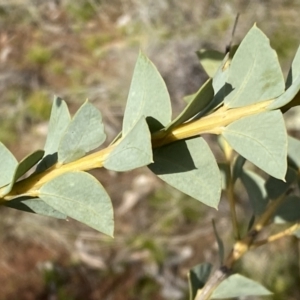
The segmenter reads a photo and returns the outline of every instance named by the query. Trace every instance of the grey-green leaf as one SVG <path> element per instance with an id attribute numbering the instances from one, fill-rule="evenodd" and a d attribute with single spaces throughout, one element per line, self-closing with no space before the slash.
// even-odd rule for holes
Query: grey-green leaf
<path id="1" fill-rule="evenodd" d="M 229 277 L 222 282 L 214 291 L 210 299 L 224 299 L 236 297 L 251 296 L 260 296 L 271 295 L 272 293 L 264 287 L 258 283 L 243 276 L 239 274 L 234 274 Z"/>
<path id="2" fill-rule="evenodd" d="M 49 124 L 47 137 L 44 149 L 45 151 L 45 156 L 57 152 L 58 150 L 61 139 L 65 132 L 71 120 L 68 108 L 65 102 L 60 97 L 56 97 L 53 102 Z"/>
<path id="3" fill-rule="evenodd" d="M 189 284 L 190 300 L 194 300 L 197 294 L 198 290 L 203 288 L 208 279 L 212 269 L 212 265 L 209 263 L 203 263 L 193 267 L 189 272 L 188 274 Z"/>
<path id="4" fill-rule="evenodd" d="M 220 200 L 221 188 L 221 179 L 219 170 L 215 158 L 207 144 L 203 138 L 199 137 L 194 139 L 179 141 L 171 144 L 154 150 L 153 154 L 155 162 L 148 167 L 163 180 L 184 193 L 200 201 L 209 206 L 216 208 Z"/>
<path id="5" fill-rule="evenodd" d="M 148 58 L 144 54 L 140 52 L 134 71 L 126 106 L 123 122 L 123 127 L 122 129 L 123 135 L 126 135 L 135 125 L 142 116 L 146 117 L 149 123 L 151 132 L 156 131 L 167 125 L 171 120 L 171 109 L 170 98 L 165 84 L 161 76 L 156 68 Z"/>
<path id="6" fill-rule="evenodd" d="M 207 106 L 212 99 L 213 99 L 214 93 L 212 85 L 212 79 L 210 79 L 205 82 L 189 102 L 188 104 L 179 116 L 172 121 L 166 128 L 165 130 L 168 131 L 180 124 L 181 124 L 194 117 L 203 109 Z"/>
<path id="7" fill-rule="evenodd" d="M 0 142 L 0 187 L 1 187 L 8 184 L 12 181 L 15 170 L 18 163 L 16 159 L 12 153 L 5 147 L 5 145 Z"/>
<path id="8" fill-rule="evenodd" d="M 66 163 L 71 162 L 84 156 L 88 152 L 98 147 L 105 141 L 106 135 L 104 132 L 104 127 L 102 122 L 102 118 L 101 114 L 98 109 L 88 102 L 86 101 L 80 108 L 76 113 L 66 130 L 64 135 L 62 137 L 58 150 L 58 162 L 62 163 Z"/>
<path id="9" fill-rule="evenodd" d="M 140 167 L 145 166 L 153 162 L 151 141 L 151 137 L 149 129 L 144 117 L 141 117 L 139 121 L 135 125 L 120 142 L 109 155 L 104 162 L 104 167 L 110 170 L 119 171 L 128 171 Z"/>
<path id="10" fill-rule="evenodd" d="M 118 140 L 122 138 L 122 131 L 120 131 L 111 142 L 110 145 L 111 145 L 115 144 Z"/>
<path id="11" fill-rule="evenodd" d="M 47 204 L 45 202 L 38 198 L 22 197 L 20 197 L 7 202 L 4 204 L 8 207 L 27 212 L 34 213 L 50 217 L 54 217 L 60 219 L 66 219 L 67 217 L 68 216 L 64 214 L 54 209 L 54 208 Z"/>
<path id="12" fill-rule="evenodd" d="M 222 89 L 227 82 L 228 80 L 228 74 L 230 66 L 231 59 L 230 58 L 229 53 L 225 55 L 222 62 L 219 66 L 213 78 L 213 87 L 215 95 Z"/>
<path id="13" fill-rule="evenodd" d="M 268 205 L 269 200 L 266 189 L 265 188 L 265 182 L 266 182 L 262 177 L 255 173 L 249 170 L 243 170 L 243 172 L 241 172 L 239 177 L 241 180 L 246 189 L 252 208 L 255 215 L 259 215 L 263 213 L 265 210 L 267 203 Z"/>
<path id="14" fill-rule="evenodd" d="M 109 197 L 102 185 L 92 176 L 90 174 L 82 172 L 70 172 L 61 175 L 46 183 L 40 190 L 39 197 L 54 209 L 75 219 L 85 224 L 110 236 L 113 236 L 114 223 L 113 218 L 113 208 Z"/>
<path id="15" fill-rule="evenodd" d="M 213 78 L 213 86 L 215 94 L 214 102 L 215 104 L 220 103 L 224 100 L 224 98 L 227 94 L 231 92 L 230 85 L 226 82 L 228 82 L 228 76 L 231 63 L 232 59 L 236 52 L 239 46 L 240 45 L 233 45 L 230 50 L 230 52 L 225 55 L 215 74 Z"/>
<path id="16" fill-rule="evenodd" d="M 286 85 L 287 89 L 288 88 L 293 84 L 300 75 L 300 46 L 299 46 L 296 53 L 294 58 L 290 69 L 288 75 Z"/>
<path id="17" fill-rule="evenodd" d="M 282 94 L 285 89 L 284 79 L 282 73 L 278 60 L 276 52 L 270 47 L 269 39 L 265 36 L 263 32 L 254 25 L 243 40 L 236 52 L 232 60 L 229 71 L 228 80 L 228 84 L 232 86 L 233 90 L 225 99 L 225 104 L 229 107 L 240 107 L 275 98 Z"/>
<path id="18" fill-rule="evenodd" d="M 288 196 L 277 210 L 274 216 L 274 222 L 277 223 L 296 222 L 300 220 L 300 198 L 297 196 Z"/>
<path id="19" fill-rule="evenodd" d="M 272 102 L 267 108 L 268 109 L 273 110 L 271 109 L 276 109 L 282 107 L 292 101 L 299 91 L 300 89 L 300 77 L 299 75 L 296 79 L 288 89 L 281 95 Z"/>
<path id="20" fill-rule="evenodd" d="M 269 111 L 245 117 L 228 125 L 222 133 L 224 137 L 233 149 L 248 160 L 272 176 L 279 179 L 284 179 L 287 169 L 287 135 L 284 121 L 280 111 L 276 110 L 277 111 Z"/>
<path id="21" fill-rule="evenodd" d="M 5 188 L 3 192 L 3 196 L 7 194 L 12 190 L 13 186 L 18 179 L 22 176 L 35 165 L 41 160 L 44 155 L 44 150 L 38 150 L 30 154 L 18 163 L 14 171 L 14 174 L 12 179 L 9 185 Z"/>
<path id="22" fill-rule="evenodd" d="M 47 169 L 57 162 L 57 153 L 58 149 L 61 139 L 65 132 L 71 120 L 68 108 L 65 102 L 60 97 L 56 97 L 53 102 L 49 124 L 47 137 L 44 149 L 45 151 L 45 156 L 39 164 L 37 168 L 37 173 Z"/>
<path id="23" fill-rule="evenodd" d="M 229 53 L 224 57 L 224 58 L 221 64 L 217 70 L 213 78 L 213 82 L 212 82 L 214 93 L 214 97 L 212 101 L 207 105 L 203 111 L 198 114 L 198 118 L 199 118 L 205 115 L 218 107 L 223 103 L 225 96 L 231 92 L 231 87 L 227 82 L 229 70 L 229 68 L 231 60 Z"/>
<path id="24" fill-rule="evenodd" d="M 224 53 L 214 50 L 201 49 L 201 50 L 196 52 L 197 55 L 203 68 L 209 77 L 213 77 L 221 64 L 225 55 Z"/>

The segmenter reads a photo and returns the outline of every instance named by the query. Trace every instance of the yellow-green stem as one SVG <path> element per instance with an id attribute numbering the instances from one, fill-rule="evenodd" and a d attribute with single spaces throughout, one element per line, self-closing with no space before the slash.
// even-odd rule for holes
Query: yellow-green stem
<path id="1" fill-rule="evenodd" d="M 292 235 L 296 230 L 300 229 L 300 224 L 298 223 L 297 223 L 282 231 L 272 235 L 267 238 L 256 242 L 251 245 L 251 249 L 256 248 L 261 246 L 275 241 L 284 237 Z"/>
<path id="2" fill-rule="evenodd" d="M 210 115 L 198 120 L 186 123 L 175 128 L 170 132 L 164 132 L 162 131 L 152 134 L 152 146 L 155 148 L 171 143 L 175 141 L 188 138 L 206 133 L 220 134 L 225 126 L 241 118 L 265 111 L 267 106 L 274 100 L 272 99 L 243 107 L 228 109 L 225 106 Z M 27 178 L 16 183 L 10 193 L 4 196 L 3 197 L 5 187 L 0 188 L 0 199 L 6 201 L 10 200 L 19 195 L 25 195 L 34 197 L 38 196 L 40 187 L 47 182 L 64 173 L 72 171 L 85 171 L 102 167 L 105 160 L 113 149 L 120 141 L 119 139 L 118 142 L 104 149 L 86 156 L 78 160 L 64 165 L 56 165 L 49 169 L 41 173 L 32 175 Z"/>

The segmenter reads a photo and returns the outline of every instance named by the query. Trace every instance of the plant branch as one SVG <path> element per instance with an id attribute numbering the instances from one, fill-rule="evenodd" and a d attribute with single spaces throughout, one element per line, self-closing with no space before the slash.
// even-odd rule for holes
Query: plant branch
<path id="1" fill-rule="evenodd" d="M 254 249 L 261 246 L 275 241 L 281 238 L 291 235 L 297 230 L 300 228 L 300 224 L 298 223 L 297 223 L 278 233 L 272 235 L 267 238 L 256 242 L 251 245 L 251 249 Z"/>
<path id="2" fill-rule="evenodd" d="M 252 115 L 266 111 L 267 106 L 271 103 L 274 99 L 269 100 L 257 103 L 242 107 L 228 109 L 226 106 L 223 106 L 219 109 L 210 115 L 204 117 L 200 119 L 185 123 L 175 128 L 170 132 L 162 131 L 157 132 L 152 135 L 152 141 L 153 149 L 170 143 L 179 140 L 185 139 L 206 133 L 218 134 L 222 133 L 224 127 L 244 117 Z"/>
<path id="3" fill-rule="evenodd" d="M 236 261 L 238 260 L 250 249 L 258 235 L 261 231 L 269 222 L 275 212 L 285 199 L 285 194 L 275 200 L 271 201 L 265 211 L 254 224 L 245 237 L 235 243 L 231 252 L 228 256 L 223 266 L 222 266 L 213 273 L 203 288 L 200 293 L 199 292 L 194 300 L 209 300 L 213 292 L 221 282 L 227 278 L 232 272 L 233 267 Z"/>
<path id="4" fill-rule="evenodd" d="M 242 107 L 227 109 L 224 105 L 220 111 L 216 111 L 210 115 L 198 120 L 186 123 L 175 128 L 170 132 L 161 131 L 157 132 L 152 135 L 152 147 L 155 148 L 171 143 L 178 140 L 185 139 L 207 133 L 211 133 L 220 134 L 225 126 L 241 118 L 265 111 L 267 107 L 274 99 L 269 100 Z M 39 190 L 42 185 L 56 177 L 67 172 L 74 171 L 85 171 L 102 167 L 105 160 L 113 149 L 121 140 L 121 138 L 118 142 L 104 149 L 86 156 L 73 162 L 65 164 L 66 165 L 57 164 L 43 172 L 38 174 L 33 174 L 27 178 L 16 183 L 10 193 L 4 196 L 3 195 L 4 187 L 0 188 L 0 199 L 8 201 L 19 195 L 25 195 L 35 197 L 39 196 Z"/>
<path id="5" fill-rule="evenodd" d="M 286 198 L 286 194 L 284 194 L 282 195 L 276 199 L 271 201 L 264 212 L 260 217 L 254 224 L 250 232 L 253 231 L 259 232 L 267 225 L 271 218 L 274 214 L 278 208 L 283 202 Z"/>
<path id="6" fill-rule="evenodd" d="M 18 195 L 26 195 L 34 197 L 37 197 L 39 193 L 39 188 L 47 182 L 62 174 L 72 171 L 86 171 L 102 167 L 105 160 L 109 154 L 115 147 L 119 141 L 114 144 L 106 148 L 81 158 L 73 162 L 63 165 L 58 163 L 43 172 L 39 173 L 35 173 L 28 177 L 20 181 L 16 182 L 11 192 L 2 198 L 7 201 L 12 199 Z M 4 188 L 4 187 L 0 189 L 0 196 Z"/>

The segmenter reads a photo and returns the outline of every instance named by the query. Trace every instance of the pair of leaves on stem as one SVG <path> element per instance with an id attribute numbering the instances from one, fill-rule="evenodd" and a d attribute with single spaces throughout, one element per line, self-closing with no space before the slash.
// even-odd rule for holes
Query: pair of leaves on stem
<path id="1" fill-rule="evenodd" d="M 183 112 L 174 120 L 168 124 L 170 119 L 169 98 L 165 87 L 158 72 L 148 59 L 141 54 L 135 68 L 134 74 L 124 118 L 122 134 L 123 138 L 120 143 L 104 163 L 105 167 L 118 171 L 124 171 L 151 163 L 152 158 L 155 162 L 148 167 L 161 178 L 173 186 L 210 206 L 216 207 L 219 201 L 220 189 L 219 178 L 215 162 L 208 148 L 204 146 L 205 142 L 201 139 L 192 141 L 182 141 L 154 150 L 153 157 L 151 147 L 147 142 L 149 135 L 144 121 L 145 117 L 158 121 L 163 126 L 165 131 L 170 131 L 178 125 L 190 120 L 202 111 L 219 104 L 223 100 L 226 107 L 233 108 L 243 106 L 278 97 L 283 93 L 290 97 L 287 101 L 291 101 L 293 94 L 284 91 L 284 81 L 276 54 L 269 44 L 269 40 L 255 25 L 247 35 L 233 57 L 231 63 L 225 67 L 226 59 L 216 73 L 213 79 L 209 79 L 190 100 Z M 234 122 L 226 127 L 222 134 L 232 148 L 270 175 L 283 180 L 287 170 L 286 158 L 287 154 L 287 136 L 282 114 L 277 109 L 246 117 Z M 196 180 L 203 183 L 198 185 L 199 188 L 192 188 L 190 183 Z M 215 182 L 209 182 L 207 174 L 215 174 Z M 152 132 L 159 128 L 148 122 L 149 127 Z M 296 80 L 293 87 L 294 91 L 300 88 Z M 208 189 L 212 191 L 209 195 L 203 191 Z M 157 95 L 151 93 L 156 87 Z M 231 87 L 230 91 L 225 92 L 227 86 Z M 223 97 L 217 97 L 218 93 L 223 93 Z M 160 115 L 162 111 L 166 112 L 164 116 Z M 206 163 L 200 163 L 203 157 Z M 205 176 L 201 175 L 200 169 Z M 273 102 L 278 102 L 278 98 Z"/>
<path id="2" fill-rule="evenodd" d="M 269 40 L 255 25 L 247 35 L 233 57 L 229 67 L 225 67 L 226 60 L 213 79 L 208 80 L 193 97 L 185 109 L 175 120 L 171 122 L 171 112 L 169 96 L 165 85 L 160 75 L 152 63 L 141 53 L 135 68 L 123 122 L 122 139 L 104 162 L 105 168 L 117 171 L 125 171 L 146 165 L 166 182 L 210 206 L 216 207 L 220 197 L 220 178 L 215 160 L 203 139 L 199 138 L 192 140 L 178 142 L 159 149 L 155 149 L 153 155 L 150 140 L 150 132 L 154 132 L 160 129 L 167 131 L 191 119 L 213 102 L 218 103 L 214 99 L 221 89 L 225 87 L 224 98 L 224 104 L 231 108 L 247 105 L 274 98 L 287 93 L 290 98 L 294 95 L 284 91 L 284 81 L 276 54 L 269 44 Z M 287 168 L 286 160 L 287 150 L 287 136 L 282 116 L 279 111 L 269 111 L 244 118 L 229 125 L 223 130 L 223 135 L 230 145 L 243 156 L 274 177 L 284 179 Z M 294 90 L 299 89 L 299 84 L 295 81 L 290 84 Z M 195 188 L 191 188 L 191 182 L 200 182 Z M 226 93 L 228 86 L 233 87 Z"/>
<path id="3" fill-rule="evenodd" d="M 204 63 L 204 67 L 209 66 L 208 74 L 214 74 L 213 79 L 213 85 L 215 96 L 213 100 L 210 104 L 211 108 L 223 102 L 226 107 L 231 108 L 241 107 L 263 101 L 274 99 L 267 108 L 268 112 L 261 113 L 257 115 L 253 115 L 234 122 L 226 127 L 223 132 L 223 135 L 232 148 L 260 168 L 272 176 L 283 180 L 287 169 L 285 157 L 287 153 L 287 136 L 283 118 L 279 111 L 272 110 L 287 106 L 299 91 L 300 85 L 300 48 L 298 49 L 291 67 L 286 84 L 285 83 L 275 51 L 271 47 L 267 38 L 255 25 L 248 33 L 236 51 L 232 59 L 227 55 L 224 59 L 219 68 L 212 69 L 208 62 L 207 55 L 199 53 L 200 61 Z M 216 62 L 216 52 L 212 54 L 212 60 Z M 220 61 L 220 55 L 217 57 Z M 285 92 L 285 85 L 287 89 Z"/>
<path id="4" fill-rule="evenodd" d="M 59 212 L 71 217 L 111 236 L 113 235 L 113 208 L 109 196 L 101 184 L 89 174 L 82 172 L 68 172 L 57 177 L 43 185 L 40 190 L 39 198 Z M 102 144 L 106 138 L 100 112 L 89 102 L 85 102 L 71 120 L 65 102 L 57 98 L 52 110 L 45 150 L 47 155 L 41 163 L 49 166 L 53 161 L 53 156 L 57 155 L 57 160 L 59 164 L 63 164 L 74 161 L 82 157 L 88 152 L 94 149 Z"/>
<path id="5" fill-rule="evenodd" d="M 124 117 L 121 139 L 115 141 L 115 147 L 103 163 L 106 168 L 117 171 L 125 171 L 146 165 L 161 178 L 171 185 L 210 206 L 217 207 L 220 198 L 221 182 L 218 166 L 206 142 L 200 137 L 174 143 L 152 151 L 151 140 L 151 133 L 160 130 L 169 132 L 178 125 L 210 112 L 223 103 L 229 108 L 235 108 L 274 98 L 268 111 L 240 119 L 227 126 L 222 133 L 227 142 L 240 154 L 274 177 L 284 179 L 287 168 L 286 158 L 287 150 L 287 136 L 281 113 L 276 109 L 292 100 L 293 95 L 299 90 L 298 73 L 293 69 L 298 68 L 299 55 L 294 59 L 288 89 L 284 92 L 284 82 L 275 52 L 270 46 L 267 38 L 255 25 L 249 32 L 232 58 L 228 55 L 218 69 L 213 79 L 209 79 L 190 100 L 186 108 L 175 120 L 171 122 L 171 109 L 169 96 L 164 82 L 156 68 L 144 55 L 140 54 L 135 68 Z M 83 105 L 71 120 L 66 104 L 61 99 L 56 99 L 52 110 L 45 150 L 45 156 L 37 167 L 37 172 L 42 172 L 54 164 L 65 164 L 79 159 L 89 151 L 101 145 L 105 139 L 101 115 L 96 108 L 87 102 Z M 69 203 L 63 207 L 55 202 L 48 194 L 59 196 L 55 191 L 58 180 L 54 186 L 50 180 L 40 191 L 41 205 L 53 204 L 58 210 L 107 233 L 112 233 L 111 225 L 99 225 L 96 219 L 88 220 L 87 216 L 77 215 L 75 206 L 71 211 Z M 95 203 L 86 199 L 92 199 L 93 190 L 89 194 L 81 183 L 90 180 L 79 172 L 75 172 L 71 177 L 85 192 L 76 191 L 78 195 L 82 195 L 83 204 L 92 207 Z M 14 170 L 8 174 L 8 178 L 0 179 L 8 184 L 7 193 L 22 172 Z M 59 186 L 60 191 L 69 200 L 67 174 L 57 177 L 67 185 L 65 191 Z M 107 201 L 106 193 L 100 183 L 97 187 Z M 112 220 L 112 208 L 106 212 Z M 75 203 L 80 206 L 74 192 Z M 41 155 L 41 152 L 35 152 L 34 157 Z M 280 95 L 285 95 L 283 101 Z M 11 157 L 8 161 L 14 161 Z"/>
<path id="6" fill-rule="evenodd" d="M 0 142 L 0 166 L 1 170 L 5 170 L 5 172 L 2 171 L 0 174 L 0 187 L 7 186 L 1 190 L 0 195 L 2 197 L 6 195 L 11 191 L 13 186 L 17 180 L 21 177 L 29 170 L 42 158 L 44 154 L 44 150 L 38 150 L 27 156 L 22 161 L 18 163 L 16 159 L 10 151 Z"/>
<path id="7" fill-rule="evenodd" d="M 84 172 L 68 172 L 57 177 L 43 185 L 39 192 L 39 198 L 20 197 L 11 201 L 7 202 L 7 206 L 29 212 L 33 212 L 47 216 L 63 219 L 69 216 L 91 227 L 108 235 L 112 236 L 114 227 L 113 218 L 113 208 L 109 197 L 102 185 L 91 175 Z"/>
<path id="8" fill-rule="evenodd" d="M 300 89 L 300 79 L 295 79 L 299 74 L 294 72 L 293 81 L 286 92 L 284 80 L 278 60 L 275 52 L 270 46 L 268 39 L 255 25 L 248 33 L 236 51 L 231 61 L 229 66 L 220 68 L 216 71 L 213 81 L 215 92 L 219 92 L 222 85 L 225 89 L 224 95 L 224 105 L 229 108 L 241 107 L 263 101 L 275 99 L 268 107 L 268 111 L 243 118 L 232 123 L 223 130 L 222 134 L 232 148 L 248 160 L 272 176 L 283 180 L 287 170 L 286 155 L 287 157 L 287 137 L 286 130 L 283 118 L 279 110 L 274 110 L 289 103 Z M 298 52 L 294 60 L 298 61 Z M 295 70 L 295 62 L 291 68 Z"/>
<path id="9" fill-rule="evenodd" d="M 126 108 L 123 123 L 122 138 L 120 142 L 107 158 L 104 163 L 105 168 L 117 171 L 126 171 L 139 167 L 148 165 L 151 170 L 162 179 L 172 186 L 212 207 L 217 207 L 219 201 L 221 189 L 220 180 L 220 176 L 217 164 L 213 155 L 203 138 L 197 138 L 178 142 L 152 151 L 150 131 L 153 132 L 159 129 L 170 130 L 180 124 L 195 116 L 213 97 L 213 93 L 210 80 L 200 89 L 194 99 L 188 105 L 181 115 L 171 122 L 171 111 L 169 95 L 163 80 L 154 66 L 141 52 L 135 68 Z"/>
<path id="10" fill-rule="evenodd" d="M 151 139 L 150 131 L 153 132 L 165 127 L 171 120 L 171 108 L 169 95 L 165 83 L 157 70 L 150 60 L 144 54 L 140 53 L 139 57 L 136 64 L 130 88 L 123 120 L 122 134 L 122 138 L 120 142 L 104 162 L 104 167 L 111 170 L 118 171 L 126 171 L 147 165 L 153 162 Z"/>
<path id="11" fill-rule="evenodd" d="M 71 118 L 65 102 L 58 98 L 57 98 L 53 106 L 49 126 L 49 131 L 46 142 L 45 149 L 45 156 L 44 161 L 47 161 L 49 154 L 49 159 L 57 153 L 57 162 L 60 164 L 68 163 L 76 160 L 84 156 L 88 152 L 98 147 L 105 141 L 106 137 L 102 121 L 102 117 L 98 109 L 96 109 L 93 105 L 86 101 L 77 112 L 71 120 Z"/>
<path id="12" fill-rule="evenodd" d="M 20 197 L 7 202 L 7 206 L 31 212 L 59 218 L 65 218 L 69 216 L 90 226 L 111 236 L 113 235 L 113 208 L 109 197 L 102 185 L 92 176 L 86 173 L 78 171 L 65 173 L 56 177 L 45 184 L 39 189 L 39 198 Z M 86 101 L 71 120 L 66 103 L 57 97 L 53 104 L 49 126 L 49 133 L 47 137 L 45 148 L 45 155 L 37 167 L 37 173 L 47 169 L 55 163 L 64 164 L 79 159 L 89 151 L 101 145 L 105 139 L 101 115 L 97 109 Z M 13 179 L 5 189 L 10 189 L 16 180 L 43 157 L 44 151 L 39 150 L 20 162 L 17 166 Z"/>

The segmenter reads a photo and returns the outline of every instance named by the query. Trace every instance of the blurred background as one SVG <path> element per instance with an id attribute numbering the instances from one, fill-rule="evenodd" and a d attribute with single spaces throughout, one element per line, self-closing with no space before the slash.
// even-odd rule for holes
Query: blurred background
<path id="1" fill-rule="evenodd" d="M 135 62 L 140 49 L 153 61 L 165 80 L 171 96 L 174 116 L 184 107 L 183 97 L 196 91 L 207 78 L 200 66 L 195 51 L 205 48 L 223 51 L 230 42 L 233 25 L 238 11 L 240 16 L 233 42 L 238 44 L 255 22 L 270 39 L 272 47 L 276 50 L 285 75 L 300 42 L 300 0 L 247 1 L 195 0 L 178 1 L 174 0 L 76 0 L 0 0 L 0 139 L 15 155 L 19 160 L 32 151 L 43 147 L 47 133 L 48 120 L 54 94 L 66 100 L 72 114 L 87 98 L 101 110 L 106 127 L 107 145 L 121 129 L 121 122 Z M 187 271 L 195 265 L 205 261 L 216 263 L 218 255 L 211 220 L 215 219 L 220 234 L 228 244 L 232 243 L 231 227 L 227 203 L 222 199 L 219 210 L 215 211 L 165 185 L 144 167 L 129 173 L 119 173 L 97 170 L 92 172 L 108 190 L 113 202 L 116 224 L 115 238 L 111 239 L 73 220 L 63 221 L 24 213 L 0 207 L 0 299 L 98 300 L 171 299 L 188 299 Z M 273 245 L 267 246 L 247 254 L 237 267 L 242 273 L 262 283 L 277 295 L 263 299 L 300 300 L 299 242 L 292 238 L 286 238 Z M 296 108 L 285 118 L 290 132 L 295 135 L 299 132 L 300 124 Z M 244 212 L 243 191 L 240 196 L 239 216 L 245 229 L 251 216 Z"/>

